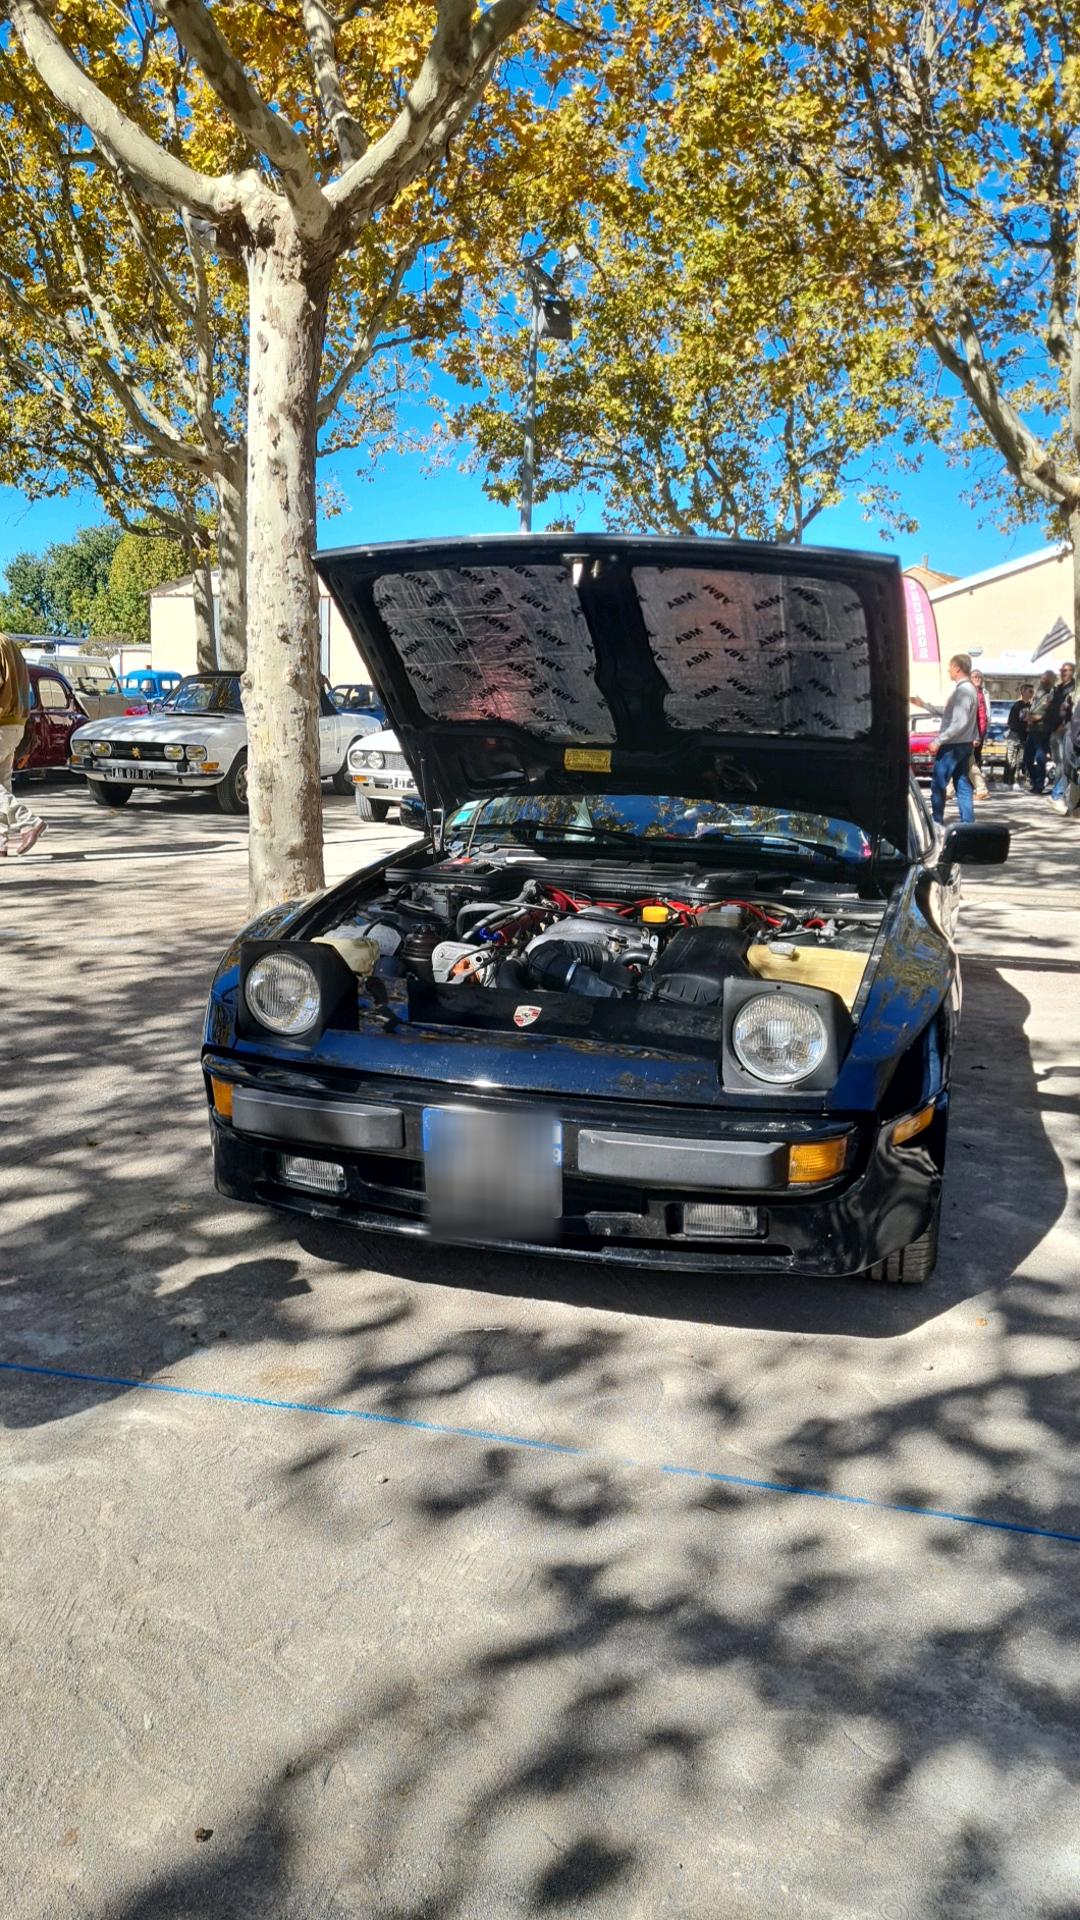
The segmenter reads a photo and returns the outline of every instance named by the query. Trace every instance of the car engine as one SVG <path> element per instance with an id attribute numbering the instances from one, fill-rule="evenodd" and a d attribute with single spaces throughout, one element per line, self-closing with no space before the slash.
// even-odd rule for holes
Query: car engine
<path id="1" fill-rule="evenodd" d="M 739 899 L 690 899 L 651 893 L 622 899 L 573 890 L 503 868 L 486 883 L 476 875 L 456 873 L 452 864 L 423 874 L 387 872 L 388 893 L 317 937 L 338 948 L 360 979 L 409 980 L 437 989 L 467 987 L 577 996 L 597 1001 L 634 1000 L 705 1009 L 721 1001 L 726 978 L 777 977 L 785 968 L 797 979 L 799 957 L 843 946 L 856 961 L 858 982 L 874 933 L 861 915 L 844 924 L 838 916 Z"/>

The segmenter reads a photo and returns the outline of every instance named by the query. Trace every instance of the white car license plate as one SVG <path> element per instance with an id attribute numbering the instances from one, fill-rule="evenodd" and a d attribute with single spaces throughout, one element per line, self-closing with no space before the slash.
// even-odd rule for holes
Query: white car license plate
<path id="1" fill-rule="evenodd" d="M 562 1125 L 549 1114 L 428 1107 L 423 1111 L 422 1130 L 429 1215 L 433 1229 L 447 1237 L 508 1239 L 535 1242 L 552 1240 L 562 1209 Z"/>
<path id="2" fill-rule="evenodd" d="M 110 780 L 121 780 L 136 781 L 153 779 L 157 770 L 147 767 L 110 764 L 106 767 L 100 767 L 101 774 Z"/>

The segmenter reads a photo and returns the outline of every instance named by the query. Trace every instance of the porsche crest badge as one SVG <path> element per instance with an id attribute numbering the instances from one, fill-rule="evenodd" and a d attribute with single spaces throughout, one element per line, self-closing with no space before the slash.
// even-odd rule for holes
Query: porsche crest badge
<path id="1" fill-rule="evenodd" d="M 514 1012 L 513 1017 L 514 1026 L 522 1028 L 532 1025 L 540 1016 L 542 1009 L 539 1005 L 524 1004 L 517 1007 Z"/>

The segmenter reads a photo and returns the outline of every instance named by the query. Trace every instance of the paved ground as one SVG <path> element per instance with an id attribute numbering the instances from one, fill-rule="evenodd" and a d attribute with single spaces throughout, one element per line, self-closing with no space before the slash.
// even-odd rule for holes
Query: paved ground
<path id="1" fill-rule="evenodd" d="M 58 787 L 44 803 L 52 826 L 37 855 L 0 873 L 4 1177 L 0 1192 L 0 1359 L 44 1371 L 0 1371 L 2 1909 L 19 1920 L 368 1920 L 459 1920 L 565 1914 L 669 1920 L 952 1920 L 1080 1915 L 1080 1543 L 939 1517 L 965 1515 L 1080 1536 L 1077 1385 L 1080 1145 L 1080 830 L 1024 798 L 993 801 L 1015 822 L 1015 864 L 969 885 L 964 929 L 966 1008 L 941 1271 L 929 1289 L 673 1283 L 367 1241 L 234 1208 L 212 1194 L 196 1046 L 214 956 L 242 917 L 244 826 L 193 803 L 140 798 L 113 817 Z M 397 830 L 357 829 L 349 801 L 329 802 L 330 866 L 341 873 Z M 700 1471 L 845 1493 L 866 1506 L 742 1487 Z"/>

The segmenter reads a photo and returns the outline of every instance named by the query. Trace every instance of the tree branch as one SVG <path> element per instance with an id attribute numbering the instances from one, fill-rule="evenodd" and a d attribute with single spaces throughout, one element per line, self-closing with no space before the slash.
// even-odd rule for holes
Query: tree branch
<path id="1" fill-rule="evenodd" d="M 174 206 L 186 207 L 217 223 L 226 222 L 242 211 L 245 196 L 242 176 L 227 175 L 216 178 L 198 172 L 168 152 L 112 102 L 80 66 L 54 32 L 40 0 L 2 0 L 26 55 L 48 89 L 73 118 L 86 126 L 102 149 L 120 166 Z"/>
<path id="2" fill-rule="evenodd" d="M 155 0 L 156 5 L 191 55 L 242 137 L 275 169 L 302 226 L 313 232 L 320 232 L 325 222 L 325 205 L 304 141 L 260 96 L 244 68 L 222 36 L 202 0 Z"/>
<path id="3" fill-rule="evenodd" d="M 418 242 L 401 256 L 395 264 L 391 278 L 360 337 L 331 385 L 319 400 L 316 418 L 319 429 L 325 425 L 347 388 L 375 351 L 378 338 L 390 310 L 397 298 L 405 275 L 414 262 L 421 246 Z"/>
<path id="4" fill-rule="evenodd" d="M 364 129 L 349 110 L 345 101 L 336 54 L 333 22 L 323 0 L 303 0 L 303 18 L 324 117 L 343 164 L 349 166 L 363 157 L 369 145 Z"/>
<path id="5" fill-rule="evenodd" d="M 943 365 L 954 375 L 986 426 L 1014 475 L 1041 497 L 1058 505 L 1080 503 L 1080 478 L 1062 475 L 1051 453 L 1028 428 L 1002 392 L 984 356 L 978 334 L 970 315 L 959 316 L 957 326 L 962 345 L 959 351 L 937 319 L 920 304 L 919 308 L 930 342 Z"/>
<path id="6" fill-rule="evenodd" d="M 344 224 L 349 225 L 388 204 L 403 186 L 414 180 L 467 116 L 482 91 L 501 46 L 532 12 L 537 0 L 494 0 L 472 28 L 473 0 L 439 0 L 436 27 L 430 46 L 402 109 L 387 132 L 325 192 Z"/>

